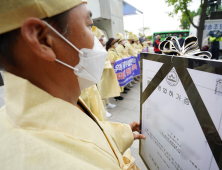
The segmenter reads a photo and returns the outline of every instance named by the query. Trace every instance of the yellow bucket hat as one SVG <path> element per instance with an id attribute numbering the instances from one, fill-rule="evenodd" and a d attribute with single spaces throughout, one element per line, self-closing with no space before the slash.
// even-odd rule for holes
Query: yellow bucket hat
<path id="1" fill-rule="evenodd" d="M 87 0 L 1 0 L 0 5 L 0 25 L 1 23 L 0 30 L 0 34 L 16 29 L 21 27 L 25 19 L 29 17 L 35 17 L 41 19 L 48 17 L 51 17 L 66 11 L 82 3 L 87 3 Z"/>
<path id="2" fill-rule="evenodd" d="M 120 42 L 121 41 L 125 39 L 122 33 L 117 33 L 117 40 L 118 38 Z"/>
<path id="3" fill-rule="evenodd" d="M 138 41 L 139 39 L 135 33 L 134 36 L 134 41 Z"/>
<path id="4" fill-rule="evenodd" d="M 127 39 L 134 39 L 134 35 L 131 31 L 129 34 L 129 38 Z"/>
<path id="5" fill-rule="evenodd" d="M 95 26 L 93 26 L 92 29 L 93 34 L 99 39 L 102 35 L 105 35 Z"/>
<path id="6" fill-rule="evenodd" d="M 138 34 L 140 35 L 138 36 L 143 37 L 143 34 L 141 33 Z"/>

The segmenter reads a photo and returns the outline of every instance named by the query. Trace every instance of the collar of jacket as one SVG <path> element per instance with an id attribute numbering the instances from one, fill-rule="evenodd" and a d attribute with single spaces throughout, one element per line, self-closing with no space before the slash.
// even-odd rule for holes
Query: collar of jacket
<path id="1" fill-rule="evenodd" d="M 117 49 L 111 48 L 110 47 L 109 51 L 113 51 L 114 52 L 119 56 L 119 55 L 116 50 Z"/>

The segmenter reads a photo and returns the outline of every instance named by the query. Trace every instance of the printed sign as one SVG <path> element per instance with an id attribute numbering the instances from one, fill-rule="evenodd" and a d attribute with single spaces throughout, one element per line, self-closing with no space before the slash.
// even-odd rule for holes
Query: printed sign
<path id="1" fill-rule="evenodd" d="M 218 61 L 202 59 L 175 57 L 172 63 L 171 56 L 165 55 L 150 54 L 141 53 L 141 75 L 142 73 L 141 103 L 140 107 L 141 113 L 140 117 L 141 123 L 141 133 L 145 135 L 146 139 L 140 141 L 140 155 L 148 169 L 155 170 L 222 170 L 222 151 L 221 147 L 222 143 L 222 84 L 222 73 L 217 70 L 222 70 L 222 62 Z"/>
<path id="2" fill-rule="evenodd" d="M 203 43 L 204 41 L 207 37 L 210 31 L 218 31 L 216 30 L 222 31 L 222 20 L 206 20 L 205 23 L 203 33 Z M 222 50 L 222 42 L 220 42 L 220 50 Z"/>
<path id="3" fill-rule="evenodd" d="M 139 62 L 137 57 L 131 56 L 132 57 L 122 59 L 115 62 L 115 64 L 113 66 L 115 72 L 120 86 L 121 87 L 126 85 L 133 80 L 134 77 L 140 75 L 140 69 Z"/>

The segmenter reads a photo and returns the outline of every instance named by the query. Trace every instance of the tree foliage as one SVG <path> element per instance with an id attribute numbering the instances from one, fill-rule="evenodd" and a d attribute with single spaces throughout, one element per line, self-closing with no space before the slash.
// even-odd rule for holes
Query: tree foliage
<path id="1" fill-rule="evenodd" d="M 152 40 L 153 35 L 152 37 L 152 35 L 148 36 L 147 37 L 148 40 Z"/>
<path id="2" fill-rule="evenodd" d="M 144 34 L 147 34 L 150 29 L 149 27 L 144 27 Z M 141 28 L 140 27 L 139 32 L 143 34 L 143 28 Z"/>
<path id="3" fill-rule="evenodd" d="M 180 23 L 180 28 L 184 30 L 188 30 L 190 27 L 190 22 L 188 17 L 184 12 L 181 17 L 180 21 L 181 25 Z M 190 16 L 193 21 L 193 19 L 194 17 L 201 14 L 201 8 L 197 8 L 199 9 L 196 11 L 190 11 L 192 12 L 189 11 Z"/>
<path id="4" fill-rule="evenodd" d="M 193 23 L 191 16 L 192 18 L 192 13 L 188 8 L 189 4 L 193 1 L 191 0 L 165 0 L 165 1 L 168 5 L 169 6 L 174 6 L 174 8 L 173 12 L 170 12 L 169 15 L 170 16 L 174 17 L 176 15 L 180 12 L 182 13 L 182 17 L 187 20 L 195 26 Z M 200 0 L 201 2 L 200 6 L 201 4 L 202 6 L 203 1 L 204 0 Z"/>
<path id="5" fill-rule="evenodd" d="M 182 29 L 186 29 L 186 30 L 190 28 L 190 22 L 188 17 L 186 16 L 188 15 L 182 15 L 180 21 L 181 25 L 180 23 L 180 28 Z M 198 15 L 201 15 L 201 7 L 199 7 L 197 11 L 191 11 L 190 14 L 191 19 L 193 20 L 194 17 Z M 210 7 L 208 7 L 207 10 L 207 14 L 210 14 Z M 222 7 L 220 6 L 218 6 L 218 11 L 221 11 L 222 9 Z"/>
<path id="6" fill-rule="evenodd" d="M 200 19 L 199 24 L 198 26 L 193 23 L 192 17 L 193 13 L 188 9 L 188 7 L 192 1 L 193 0 L 165 0 L 165 1 L 168 5 L 169 6 L 174 6 L 174 7 L 173 11 L 168 14 L 173 17 L 174 16 L 178 14 L 180 12 L 182 13 L 182 17 L 184 22 L 186 23 L 190 23 L 189 22 L 193 25 L 193 27 L 197 29 L 197 34 L 199 47 L 201 47 L 202 42 L 202 38 L 204 26 L 205 18 L 206 20 L 206 15 L 208 4 L 208 0 L 200 0 Z M 184 26 L 186 26 L 185 24 Z"/>
<path id="7" fill-rule="evenodd" d="M 125 34 L 125 38 L 128 38 L 128 36 L 130 32 L 128 30 L 124 30 Z"/>

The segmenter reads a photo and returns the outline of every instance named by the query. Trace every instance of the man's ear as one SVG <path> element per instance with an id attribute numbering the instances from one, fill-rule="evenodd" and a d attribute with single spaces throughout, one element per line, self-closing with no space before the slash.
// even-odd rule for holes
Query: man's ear
<path id="1" fill-rule="evenodd" d="M 23 38 L 35 54 L 39 57 L 48 61 L 53 61 L 56 59 L 56 55 L 52 49 L 52 37 L 49 33 L 49 29 L 40 19 L 34 18 L 29 18 L 25 20 L 21 28 Z"/>

